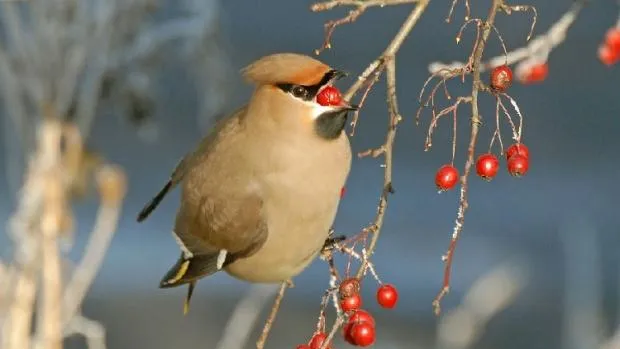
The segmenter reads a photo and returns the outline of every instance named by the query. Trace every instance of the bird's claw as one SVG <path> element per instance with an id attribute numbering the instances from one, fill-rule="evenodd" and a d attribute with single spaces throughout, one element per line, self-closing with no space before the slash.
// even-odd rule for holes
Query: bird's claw
<path id="1" fill-rule="evenodd" d="M 339 243 L 347 239 L 345 235 L 340 235 L 336 236 L 330 235 L 325 241 L 323 246 L 322 249 L 322 254 L 331 250 Z"/>

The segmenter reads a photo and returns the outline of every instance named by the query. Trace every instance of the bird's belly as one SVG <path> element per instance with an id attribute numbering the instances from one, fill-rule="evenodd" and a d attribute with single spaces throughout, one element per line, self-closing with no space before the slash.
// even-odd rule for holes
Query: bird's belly
<path id="1" fill-rule="evenodd" d="M 315 258 L 323 246 L 335 218 L 339 203 L 341 189 L 344 184 L 350 168 L 350 150 L 347 137 L 343 136 L 338 142 L 325 147 L 296 150 L 291 146 L 278 148 L 278 152 L 274 157 L 280 159 L 279 165 L 268 169 L 268 174 L 261 178 L 259 187 L 265 198 L 268 236 L 264 245 L 254 254 L 247 258 L 237 260 L 227 267 L 227 272 L 237 278 L 251 282 L 272 283 L 288 280 L 302 272 Z M 300 163 L 299 154 L 305 154 L 304 162 Z"/>
<path id="2" fill-rule="evenodd" d="M 315 210 L 311 210 L 306 206 L 304 210 L 298 207 L 280 211 L 276 214 L 269 218 L 269 237 L 261 249 L 250 257 L 238 260 L 227 267 L 227 272 L 232 276 L 249 282 L 273 283 L 287 280 L 301 273 L 315 258 L 323 246 L 334 218 L 338 202 L 335 199 L 333 203 L 325 202 Z"/>

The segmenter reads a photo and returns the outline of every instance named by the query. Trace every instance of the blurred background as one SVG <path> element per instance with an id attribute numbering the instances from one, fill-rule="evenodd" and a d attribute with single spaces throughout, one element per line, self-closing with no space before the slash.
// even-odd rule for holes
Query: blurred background
<path id="1" fill-rule="evenodd" d="M 504 169 L 490 184 L 472 175 L 470 182 L 470 206 L 454 261 L 451 291 L 443 303 L 443 316 L 435 317 L 430 304 L 442 285 L 443 267 L 441 259 L 451 236 L 458 203 L 458 191 L 437 194 L 434 184 L 435 169 L 450 161 L 452 128 L 448 118 L 439 123 L 430 152 L 422 151 L 431 112 L 424 112 L 419 128 L 414 123 L 418 95 L 432 61 L 465 61 L 476 31 L 471 27 L 457 46 L 454 39 L 464 17 L 464 6 L 458 4 L 452 24 L 445 21 L 451 1 L 433 1 L 397 55 L 398 96 L 403 117 L 395 144 L 394 187 L 383 232 L 373 260 L 383 281 L 395 284 L 401 296 L 396 310 L 382 310 L 374 301 L 375 286 L 367 281 L 363 290 L 366 308 L 377 318 L 377 348 L 599 348 L 613 336 L 620 323 L 620 220 L 619 216 L 620 66 L 606 67 L 597 59 L 597 48 L 608 28 L 616 24 L 619 8 L 613 1 L 591 1 L 583 10 L 563 43 L 550 54 L 548 80 L 534 85 L 513 84 L 509 92 L 519 104 L 525 119 L 523 141 L 531 151 L 530 171 L 523 179 L 511 178 Z M 229 317 L 243 297 L 267 298 L 272 287 L 251 287 L 222 273 L 198 283 L 188 316 L 181 313 L 186 288 L 158 290 L 158 282 L 178 256 L 178 248 L 170 233 L 178 202 L 178 191 L 169 196 L 145 223 L 135 223 L 136 212 L 159 190 L 180 158 L 194 146 L 216 118 L 247 100 L 253 90 L 241 81 L 238 70 L 263 55 L 286 51 L 310 54 L 323 43 L 323 22 L 347 14 L 348 8 L 312 14 L 309 1 L 228 1 L 202 0 L 191 13 L 199 22 L 187 32 L 200 30 L 202 36 L 160 49 L 156 64 L 145 60 L 119 70 L 122 82 L 105 108 L 98 109 L 86 145 L 125 169 L 129 187 L 116 234 L 83 306 L 83 314 L 105 325 L 107 348 L 206 348 L 231 347 L 220 342 Z M 332 38 L 333 47 L 318 58 L 353 74 L 338 84 L 343 90 L 382 52 L 409 12 L 411 5 L 369 9 L 355 24 L 339 27 Z M 322 294 L 329 282 L 326 263 L 318 260 L 295 280 L 296 287 L 288 291 L 268 341 L 268 348 L 293 348 L 312 336 Z M 352 234 L 373 220 L 384 174 L 378 159 L 355 159 L 334 229 L 339 233 Z M 9 147 L 20 140 L 4 107 L 2 141 L 0 181 L 0 221 L 7 222 L 15 208 L 15 197 L 24 165 Z M 376 85 L 363 109 L 352 145 L 355 152 L 382 144 L 386 128 L 385 84 Z M 509 51 L 524 45 L 532 13 L 508 16 L 500 15 L 496 23 Z M 75 206 L 77 225 L 70 257 L 79 259 L 95 215 L 98 199 L 89 198 Z M 539 9 L 535 36 L 544 32 L 570 8 L 571 1 L 526 1 Z M 181 2 L 164 1 L 161 6 L 139 18 L 150 23 L 166 23 L 180 16 Z M 489 121 L 481 130 L 480 149 L 486 149 L 493 131 L 494 99 L 485 94 L 480 102 L 482 117 Z M 462 169 L 468 138 L 468 106 L 460 110 L 456 163 Z M 268 297 L 257 325 L 244 347 L 253 347 L 272 299 Z M 5 233 L 0 239 L 0 255 L 3 261 L 11 260 L 12 242 Z M 453 95 L 467 94 L 471 87 L 456 80 L 448 84 Z M 472 8 L 474 16 L 486 16 L 489 1 L 477 1 Z M 501 46 L 494 38 L 486 52 L 488 57 L 501 53 Z M 70 338 L 67 348 L 83 348 L 86 344 L 81 338 Z M 126 102 L 128 96 L 136 94 L 141 102 Z M 335 347 L 347 346 L 338 335 Z M 162 26 L 159 35 L 175 28 Z"/>

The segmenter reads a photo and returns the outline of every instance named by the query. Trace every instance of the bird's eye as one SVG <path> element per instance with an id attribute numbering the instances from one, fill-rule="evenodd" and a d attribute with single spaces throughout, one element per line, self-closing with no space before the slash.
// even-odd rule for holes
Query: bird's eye
<path id="1" fill-rule="evenodd" d="M 308 90 L 303 86 L 298 85 L 294 87 L 293 86 L 292 93 L 293 95 L 298 98 L 302 98 L 304 99 L 308 97 Z"/>

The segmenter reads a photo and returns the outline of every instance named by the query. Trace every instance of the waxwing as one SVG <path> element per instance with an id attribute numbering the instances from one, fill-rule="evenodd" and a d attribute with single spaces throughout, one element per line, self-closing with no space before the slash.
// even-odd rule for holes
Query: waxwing
<path id="1" fill-rule="evenodd" d="M 255 84 L 255 90 L 248 103 L 218 122 L 193 151 L 181 160 L 163 188 L 138 214 L 138 222 L 145 220 L 171 189 L 181 183 L 181 199 L 174 226 L 173 234 L 182 251 L 181 256 L 160 282 L 161 289 L 189 284 L 184 310 L 187 313 L 190 298 L 197 280 L 221 270 L 238 279 L 255 283 L 278 283 L 289 280 L 304 270 L 321 251 L 336 215 L 341 193 L 351 167 L 351 151 L 348 138 L 344 130 L 348 112 L 357 108 L 344 100 L 336 105 L 321 106 L 316 100 L 317 94 L 346 74 L 308 56 L 291 53 L 280 53 L 261 58 L 240 71 L 247 82 Z"/>

